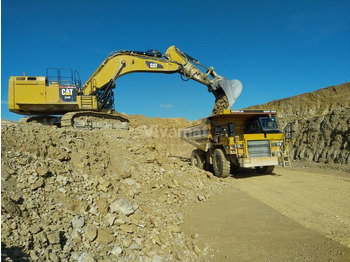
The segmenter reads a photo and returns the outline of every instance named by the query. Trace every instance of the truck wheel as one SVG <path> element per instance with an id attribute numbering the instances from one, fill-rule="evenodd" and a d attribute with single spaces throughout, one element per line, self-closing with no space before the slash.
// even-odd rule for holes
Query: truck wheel
<path id="1" fill-rule="evenodd" d="M 258 172 L 262 174 L 271 174 L 273 171 L 275 166 L 262 166 L 260 167 L 255 167 L 255 168 L 257 171 Z"/>
<path id="2" fill-rule="evenodd" d="M 205 167 L 205 156 L 204 152 L 203 152 L 199 150 L 193 150 L 191 156 L 191 163 L 192 165 L 197 167 L 201 169 L 204 169 Z"/>
<path id="3" fill-rule="evenodd" d="M 230 162 L 226 159 L 225 154 L 222 149 L 217 148 L 217 149 L 214 150 L 213 155 L 213 164 L 214 174 L 218 177 L 226 177 L 230 175 Z"/>

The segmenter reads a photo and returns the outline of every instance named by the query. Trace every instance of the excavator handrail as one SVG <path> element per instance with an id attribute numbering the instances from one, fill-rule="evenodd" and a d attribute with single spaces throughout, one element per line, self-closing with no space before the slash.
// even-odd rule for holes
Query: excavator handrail
<path id="1" fill-rule="evenodd" d="M 114 56 L 114 55 L 119 53 L 124 54 L 138 54 L 147 56 L 152 57 L 161 57 L 165 56 L 156 49 L 150 49 L 146 51 L 142 51 L 126 50 L 123 49 L 119 50 L 115 50 L 109 53 L 108 57 Z"/>

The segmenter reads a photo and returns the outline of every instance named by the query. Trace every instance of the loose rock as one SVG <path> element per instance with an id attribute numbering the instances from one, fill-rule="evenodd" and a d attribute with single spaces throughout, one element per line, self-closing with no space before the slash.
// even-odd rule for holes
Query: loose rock
<path id="1" fill-rule="evenodd" d="M 128 216 L 133 214 L 135 211 L 131 203 L 124 198 L 120 198 L 122 199 L 118 200 L 111 204 L 110 208 L 112 212 L 121 212 L 126 215 Z"/>
<path id="2" fill-rule="evenodd" d="M 107 244 L 112 242 L 114 238 L 113 234 L 112 234 L 111 230 L 107 229 L 99 229 L 98 231 L 98 235 L 96 240 L 100 243 L 103 244 Z"/>

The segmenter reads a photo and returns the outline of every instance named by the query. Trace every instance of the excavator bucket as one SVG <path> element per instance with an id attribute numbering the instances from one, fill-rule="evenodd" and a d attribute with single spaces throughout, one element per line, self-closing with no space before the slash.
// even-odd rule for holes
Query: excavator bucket
<path id="1" fill-rule="evenodd" d="M 241 93 L 243 87 L 240 81 L 235 79 L 236 80 L 228 80 L 224 77 L 217 75 L 211 82 L 209 86 L 209 91 L 213 92 L 216 98 L 216 100 L 222 100 L 226 94 L 227 99 L 225 103 L 227 104 L 225 108 L 230 108 L 234 103 Z"/>
<path id="2" fill-rule="evenodd" d="M 220 80 L 219 84 L 225 93 L 228 99 L 229 105 L 230 108 L 234 103 L 241 93 L 243 87 L 240 81 L 235 79 L 236 80 L 228 80 L 225 78 Z"/>

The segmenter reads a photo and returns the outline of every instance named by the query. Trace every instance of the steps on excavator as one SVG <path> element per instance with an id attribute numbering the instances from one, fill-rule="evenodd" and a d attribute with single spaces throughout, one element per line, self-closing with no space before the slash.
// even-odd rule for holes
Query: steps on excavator
<path id="1" fill-rule="evenodd" d="M 93 108 L 93 97 L 89 95 L 82 95 L 81 98 L 81 107 L 85 109 L 89 108 Z"/>

